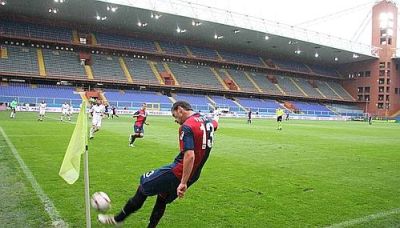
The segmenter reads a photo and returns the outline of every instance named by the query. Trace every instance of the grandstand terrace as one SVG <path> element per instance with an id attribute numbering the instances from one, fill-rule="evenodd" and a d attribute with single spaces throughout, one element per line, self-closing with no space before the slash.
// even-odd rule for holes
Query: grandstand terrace
<path id="1" fill-rule="evenodd" d="M 354 96 L 343 87 L 344 76 L 339 73 L 337 65 L 327 53 L 336 53 L 336 49 L 319 45 L 320 58 L 317 65 L 309 56 L 295 57 L 283 43 L 291 43 L 301 44 L 304 54 L 309 47 L 315 50 L 312 43 L 303 43 L 290 37 L 284 37 L 258 40 L 244 45 L 232 35 L 224 35 L 216 44 L 206 40 L 207 29 L 200 33 L 194 29 L 180 29 L 181 34 L 172 36 L 164 33 L 172 26 L 163 21 L 167 17 L 161 17 L 156 26 L 151 23 L 142 23 L 145 29 L 127 27 L 118 20 L 119 15 L 115 14 L 114 20 L 106 22 L 113 24 L 113 28 L 109 30 L 97 25 L 78 27 L 76 21 L 83 20 L 84 16 L 76 15 L 75 22 L 66 20 L 58 25 L 35 19 L 28 22 L 17 17 L 12 20 L 3 20 L 0 24 L 0 36 L 3 40 L 0 64 L 0 72 L 5 77 L 25 77 L 29 75 L 31 81 L 36 83 L 44 80 L 65 79 L 73 84 L 82 83 L 94 87 L 98 84 L 120 87 L 125 91 L 135 87 L 146 86 L 148 90 L 153 90 L 180 93 L 186 91 L 217 96 L 220 104 L 229 103 L 229 105 L 236 108 L 237 104 L 219 98 L 224 97 L 239 97 L 255 95 L 264 99 L 300 99 L 309 102 L 350 102 L 349 105 L 355 102 Z M 374 59 L 375 57 L 358 52 L 358 59 L 353 59 L 353 53 L 344 49 L 340 51 L 339 61 L 349 63 Z M 240 36 L 247 40 L 262 38 L 250 31 L 241 32 Z M 126 10 L 141 15 L 147 14 L 149 10 L 126 6 Z M 78 34 L 90 34 L 91 41 L 85 44 L 79 42 Z M 89 53 L 86 65 L 82 66 L 81 51 Z M 166 83 L 163 78 L 166 74 L 171 76 L 174 83 Z M 219 27 L 219 31 L 233 31 L 229 25 Z M 174 19 L 182 22 L 187 20 L 178 15 L 172 15 Z M 268 45 L 279 47 L 279 51 L 267 49 Z M 230 87 L 225 83 L 233 81 L 237 88 Z M 198 37 L 192 41 L 189 34 Z M 68 7 L 75 7 L 74 3 L 69 3 Z M 172 31 L 177 31 L 174 25 Z M 44 19 L 50 15 L 43 15 Z M 265 46 L 260 42 L 269 44 Z"/>

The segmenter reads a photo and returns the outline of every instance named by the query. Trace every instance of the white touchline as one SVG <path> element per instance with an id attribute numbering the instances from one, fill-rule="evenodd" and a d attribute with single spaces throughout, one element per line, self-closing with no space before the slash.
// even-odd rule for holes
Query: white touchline
<path id="1" fill-rule="evenodd" d="M 388 211 L 381 212 L 363 217 L 346 221 L 341 223 L 330 225 L 332 226 L 328 226 L 325 228 L 331 228 L 346 227 L 354 225 L 360 224 L 374 220 L 380 218 L 386 217 L 391 215 L 400 213 L 400 208 L 396 208 Z"/>
<path id="2" fill-rule="evenodd" d="M 44 208 L 50 217 L 52 222 L 53 227 L 57 227 L 61 228 L 64 227 L 68 227 L 68 225 L 61 217 L 59 213 L 50 199 L 44 192 L 38 183 L 30 170 L 26 165 L 13 144 L 11 142 L 6 134 L 2 128 L 0 126 L 0 131 L 8 145 L 8 146 L 19 164 L 26 177 L 32 186 L 32 187 L 41 201 L 44 206 Z"/>

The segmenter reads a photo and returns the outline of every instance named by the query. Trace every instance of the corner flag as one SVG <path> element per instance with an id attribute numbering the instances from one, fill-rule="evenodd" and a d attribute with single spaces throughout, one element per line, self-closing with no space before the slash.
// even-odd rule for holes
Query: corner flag
<path id="1" fill-rule="evenodd" d="M 59 174 L 68 184 L 73 184 L 79 178 L 80 166 L 81 155 L 85 152 L 87 144 L 87 125 L 86 106 L 86 102 L 82 100 L 82 102 L 75 128 L 72 135 L 60 169 Z"/>

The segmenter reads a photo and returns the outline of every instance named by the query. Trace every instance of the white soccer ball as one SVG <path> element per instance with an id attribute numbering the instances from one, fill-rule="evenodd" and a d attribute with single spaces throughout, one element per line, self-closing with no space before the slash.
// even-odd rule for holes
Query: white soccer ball
<path id="1" fill-rule="evenodd" d="M 109 197 L 106 193 L 102 192 L 96 192 L 92 195 L 91 202 L 91 206 L 95 209 L 100 211 L 104 211 L 108 210 L 111 206 L 111 201 Z"/>

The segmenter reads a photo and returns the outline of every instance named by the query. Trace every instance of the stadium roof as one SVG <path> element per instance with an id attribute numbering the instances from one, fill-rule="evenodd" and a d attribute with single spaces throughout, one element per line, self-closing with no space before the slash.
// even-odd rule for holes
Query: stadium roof
<path id="1" fill-rule="evenodd" d="M 52 20 L 56 19 L 85 24 L 94 24 L 108 28 L 114 28 L 138 34 L 171 40 L 176 40 L 197 45 L 226 49 L 233 49 L 259 55 L 282 58 L 288 58 L 300 61 L 329 64 L 336 64 L 349 63 L 377 58 L 371 54 L 374 50 L 371 46 L 301 29 L 291 26 L 224 10 L 187 2 L 175 0 L 100 0 L 73 1 L 69 0 L 44 0 L 35 2 L 23 0 L 0 0 L 7 3 L 0 5 L 0 13 L 10 13 L 23 16 L 37 17 Z"/>

